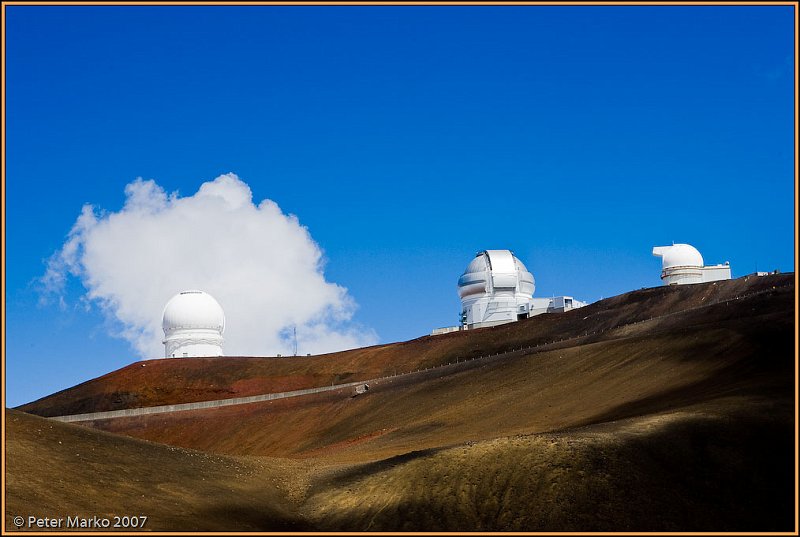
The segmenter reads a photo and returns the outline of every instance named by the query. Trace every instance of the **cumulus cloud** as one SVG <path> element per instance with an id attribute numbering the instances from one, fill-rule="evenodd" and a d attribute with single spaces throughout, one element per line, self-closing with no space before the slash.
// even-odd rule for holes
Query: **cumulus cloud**
<path id="1" fill-rule="evenodd" d="M 125 187 L 126 201 L 119 212 L 104 212 L 85 204 L 61 249 L 51 257 L 41 281 L 48 294 L 58 296 L 62 304 L 66 281 L 71 277 L 79 278 L 85 289 L 84 301 L 98 306 L 114 321 L 115 335 L 127 339 L 142 358 L 163 357 L 161 318 L 164 305 L 174 294 L 187 289 L 205 289 L 221 303 L 227 316 L 224 348 L 226 355 L 272 355 L 292 350 L 291 329 L 296 326 L 299 352 L 315 354 L 373 344 L 378 340 L 373 332 L 353 324 L 352 318 L 356 305 L 345 288 L 325 280 L 321 249 L 294 215 L 285 215 L 274 201 L 266 199 L 254 205 L 250 188 L 234 174 L 226 174 L 203 184 L 193 196 L 169 194 L 152 180 L 138 179 Z"/>

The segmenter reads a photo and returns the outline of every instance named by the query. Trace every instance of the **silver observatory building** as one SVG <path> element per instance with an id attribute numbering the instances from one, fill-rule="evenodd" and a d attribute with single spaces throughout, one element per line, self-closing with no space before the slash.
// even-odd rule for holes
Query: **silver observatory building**
<path id="1" fill-rule="evenodd" d="M 568 296 L 545 298 L 534 298 L 535 286 L 535 279 L 522 262 L 509 250 L 485 250 L 477 252 L 458 281 L 457 289 L 461 301 L 460 326 L 435 329 L 431 335 L 435 335 L 455 331 L 499 325 L 546 313 L 561 312 L 584 306 L 587 304 Z"/>

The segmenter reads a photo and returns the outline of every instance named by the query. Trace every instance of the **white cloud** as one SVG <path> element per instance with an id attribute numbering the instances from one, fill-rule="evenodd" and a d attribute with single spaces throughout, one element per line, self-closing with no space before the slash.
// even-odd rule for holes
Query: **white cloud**
<path id="1" fill-rule="evenodd" d="M 207 291 L 221 303 L 227 316 L 224 351 L 228 355 L 263 355 L 286 354 L 292 349 L 291 327 L 297 326 L 298 352 L 315 354 L 374 344 L 377 340 L 375 333 L 357 326 L 351 320 L 356 306 L 346 289 L 324 279 L 321 249 L 294 215 L 285 215 L 274 201 L 266 199 L 254 205 L 250 188 L 234 174 L 226 174 L 202 185 L 196 194 L 186 197 L 166 193 L 155 181 L 138 179 L 125 187 L 126 201 L 120 212 L 103 213 L 86 204 L 63 245 L 51 258 L 42 282 L 47 292 L 62 295 L 68 276 L 78 277 L 87 291 L 83 299 L 100 307 L 110 318 L 118 320 L 116 335 L 128 340 L 143 359 L 163 356 L 161 313 L 168 299 L 181 290 L 197 288 Z"/>

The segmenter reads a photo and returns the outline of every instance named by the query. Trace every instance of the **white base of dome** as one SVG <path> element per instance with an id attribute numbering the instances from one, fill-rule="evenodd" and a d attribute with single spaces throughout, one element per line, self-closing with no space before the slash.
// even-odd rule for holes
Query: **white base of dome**
<path id="1" fill-rule="evenodd" d="M 201 331 L 183 331 L 178 334 L 173 334 L 167 337 L 163 342 L 165 346 L 165 357 L 169 358 L 182 357 L 203 357 L 224 356 L 222 349 L 223 339 L 219 334 L 212 331 Z"/>
<path id="2" fill-rule="evenodd" d="M 215 357 L 224 355 L 221 346 L 209 344 L 186 344 L 167 351 L 166 358 L 195 357 Z"/>

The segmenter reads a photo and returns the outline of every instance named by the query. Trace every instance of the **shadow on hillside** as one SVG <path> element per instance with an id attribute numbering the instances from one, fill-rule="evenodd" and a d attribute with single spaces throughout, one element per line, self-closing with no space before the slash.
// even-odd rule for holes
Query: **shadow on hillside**
<path id="1" fill-rule="evenodd" d="M 642 398 L 624 403 L 586 419 L 576 426 L 583 426 L 597 424 L 678 409 L 724 397 L 743 396 L 776 397 L 787 401 L 791 400 L 793 392 L 791 362 L 784 360 L 782 364 L 776 359 L 773 363 L 757 363 L 741 361 L 726 366 L 715 371 L 706 378 L 652 394 Z M 782 349 L 773 351 L 775 356 L 787 356 L 786 352 Z M 759 357 L 765 354 L 773 354 L 772 349 L 765 353 L 759 353 Z"/>
<path id="2" fill-rule="evenodd" d="M 376 461 L 359 465 L 337 473 L 326 481 L 326 486 L 331 486 L 338 487 L 346 485 L 361 478 L 383 472 L 408 463 L 414 460 L 431 456 L 446 448 L 427 448 L 429 449 L 417 450 Z"/>
<path id="3" fill-rule="evenodd" d="M 344 505 L 355 506 L 327 515 L 321 530 L 360 531 L 791 531 L 794 524 L 793 430 L 789 425 L 752 417 L 718 418 L 691 416 L 663 426 L 653 433 L 580 441 L 573 435 L 555 435 L 557 451 L 532 441 L 521 447 L 509 443 L 504 451 L 497 451 L 492 465 L 479 458 L 457 462 L 458 469 L 474 486 L 466 497 L 453 488 L 431 495 L 430 483 L 440 483 L 455 467 L 447 457 L 438 456 L 427 459 L 424 476 L 401 473 L 406 469 L 373 467 L 376 472 L 392 472 L 377 481 L 403 484 L 403 497 L 391 505 L 372 500 L 396 492 L 380 489 Z M 351 488 L 358 495 L 358 483 Z"/>

